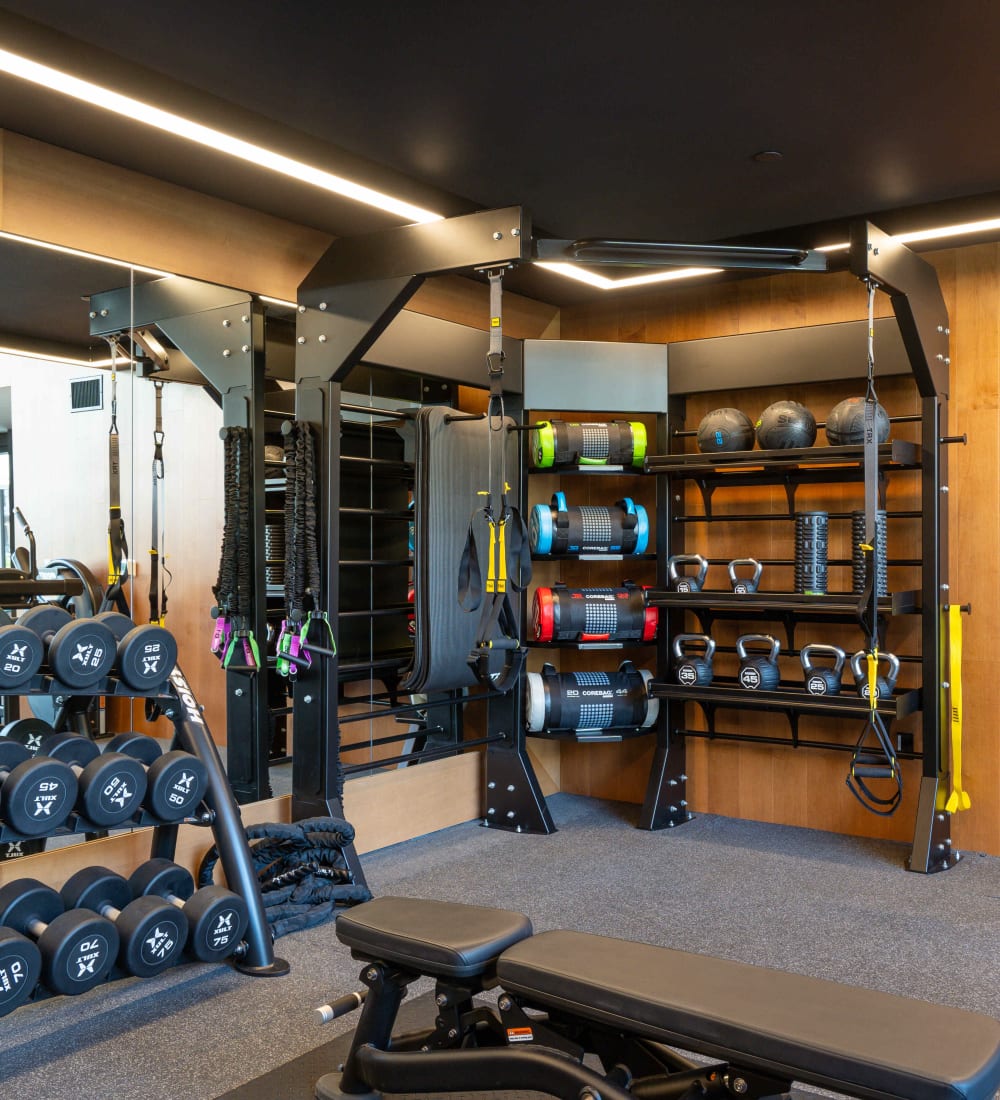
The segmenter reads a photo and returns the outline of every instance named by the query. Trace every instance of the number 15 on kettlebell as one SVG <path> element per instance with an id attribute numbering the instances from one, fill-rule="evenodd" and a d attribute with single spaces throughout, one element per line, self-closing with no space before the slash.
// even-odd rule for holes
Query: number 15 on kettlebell
<path id="1" fill-rule="evenodd" d="M 750 690 L 771 691 L 778 687 L 780 675 L 777 659 L 780 649 L 780 642 L 774 636 L 759 634 L 747 634 L 739 637 L 736 642 L 737 655 L 740 659 L 739 680 L 741 687 Z M 752 645 L 767 645 L 769 653 L 749 653 L 747 646 Z"/>

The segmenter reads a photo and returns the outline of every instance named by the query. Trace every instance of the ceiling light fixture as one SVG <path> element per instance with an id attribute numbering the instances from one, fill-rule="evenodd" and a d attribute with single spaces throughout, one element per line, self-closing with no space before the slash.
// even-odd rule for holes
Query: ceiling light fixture
<path id="1" fill-rule="evenodd" d="M 561 275 L 603 290 L 621 289 L 668 281 L 672 281 L 718 273 L 723 269 L 717 268 L 675 268 L 667 271 L 659 270 L 641 275 L 612 279 L 598 274 L 585 268 L 566 263 L 550 262 L 535 262 L 535 267 Z"/>
<path id="2" fill-rule="evenodd" d="M 0 354 L 25 358 L 51 363 L 91 368 L 107 368 L 112 366 L 112 360 L 109 358 L 97 360 L 84 359 L 32 351 L 14 347 L 0 346 Z M 117 360 L 117 366 L 121 366 L 121 360 Z"/>
<path id="3" fill-rule="evenodd" d="M 5 50 L 0 50 L 0 71 L 18 77 L 60 93 L 254 164 L 399 216 L 411 222 L 429 222 L 443 219 L 438 214 L 212 128 Z"/>
<path id="4" fill-rule="evenodd" d="M 0 239 L 8 240 L 13 242 L 103 263 L 159 277 L 172 278 L 172 273 L 107 256 L 52 243 L 34 238 L 30 238 L 4 231 L 0 231 Z"/>

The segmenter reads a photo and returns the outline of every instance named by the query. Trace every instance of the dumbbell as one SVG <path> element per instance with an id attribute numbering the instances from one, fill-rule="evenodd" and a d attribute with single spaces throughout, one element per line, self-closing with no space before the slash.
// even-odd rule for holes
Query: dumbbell
<path id="1" fill-rule="evenodd" d="M 154 738 L 133 732 L 125 732 L 117 735 L 108 742 L 104 755 L 121 754 L 139 763 L 145 770 L 147 785 L 142 805 L 162 821 L 178 821 L 192 814 L 203 798 L 208 785 L 207 769 L 199 759 L 191 754 L 180 750 L 173 750 L 164 754 Z"/>
<path id="2" fill-rule="evenodd" d="M 26 747 L 32 755 L 36 755 L 40 746 L 42 738 L 57 731 L 50 723 L 36 717 L 14 719 L 0 729 L 0 738 L 6 738 L 18 742 Z"/>
<path id="3" fill-rule="evenodd" d="M 44 648 L 41 640 L 35 632 L 20 623 L 0 627 L 0 691 L 9 691 L 25 685 L 40 669 L 44 656 Z"/>
<path id="4" fill-rule="evenodd" d="M 169 631 L 155 623 L 136 625 L 129 616 L 118 612 L 108 611 L 94 616 L 94 621 L 106 626 L 111 632 L 116 642 L 116 654 L 114 670 L 124 683 L 133 689 L 141 691 L 158 689 L 167 681 L 177 662 L 178 650 L 176 641 Z"/>
<path id="5" fill-rule="evenodd" d="M 40 951 L 37 944 L 13 929 L 0 927 L 0 1016 L 8 1014 L 25 1002 L 31 995 L 39 981 L 42 963 Z"/>
<path id="6" fill-rule="evenodd" d="M 74 619 L 65 609 L 52 605 L 39 605 L 28 610 L 20 618 L 18 624 L 34 632 L 41 641 L 46 650 L 46 661 L 54 677 L 67 687 L 75 689 L 90 687 L 109 675 L 115 661 L 116 641 L 109 628 L 88 618 Z"/>
<path id="7" fill-rule="evenodd" d="M 803 669 L 806 691 L 813 695 L 835 695 L 840 693 L 842 685 L 841 672 L 846 660 L 846 653 L 837 646 L 824 644 L 811 644 L 801 648 L 800 657 Z M 818 654 L 834 658 L 834 666 L 815 666 L 812 659 Z"/>
<path id="8" fill-rule="evenodd" d="M 103 867 L 91 866 L 78 871 L 63 886 L 60 893 L 66 908 L 92 910 L 113 922 L 119 936 L 118 965 L 125 973 L 138 977 L 152 977 L 179 962 L 188 937 L 188 926 L 184 914 L 162 898 L 151 896 L 134 898 L 126 879 Z"/>
<path id="9" fill-rule="evenodd" d="M 79 785 L 75 808 L 94 825 L 107 827 L 122 823 L 138 812 L 146 795 L 147 781 L 145 770 L 139 762 L 126 755 L 117 753 L 101 753 L 96 744 L 87 738 L 76 735 L 54 733 L 42 738 L 38 754 L 50 757 L 69 766 Z"/>
<path id="10" fill-rule="evenodd" d="M 65 763 L 42 756 L 33 757 L 29 749 L 16 741 L 0 739 L 0 818 L 19 834 L 30 837 L 42 836 L 55 830 L 66 821 L 72 811 L 77 798 L 78 784 L 75 773 Z"/>
<path id="11" fill-rule="evenodd" d="M 672 555 L 668 560 L 668 573 L 670 585 L 676 592 L 695 593 L 701 591 L 707 574 L 708 563 L 705 558 L 697 554 Z M 679 573 L 678 566 L 686 564 L 698 565 L 698 572 L 696 576 L 684 575 Z"/>
<path id="12" fill-rule="evenodd" d="M 759 583 L 762 573 L 762 566 L 758 560 L 751 558 L 737 558 L 728 563 L 728 572 L 733 592 L 739 594 L 752 594 L 757 592 Z M 737 572 L 737 567 L 748 566 L 754 569 L 753 577 L 740 577 Z"/>
<path id="13" fill-rule="evenodd" d="M 711 637 L 701 634 L 678 634 L 673 639 L 672 648 L 674 656 L 678 662 L 675 667 L 676 678 L 680 684 L 687 686 L 705 686 L 711 683 L 713 678 L 713 670 L 712 661 L 717 644 Z M 685 650 L 692 644 L 704 646 L 704 656 L 692 655 Z"/>
<path id="14" fill-rule="evenodd" d="M 741 635 L 736 642 L 736 650 L 740 659 L 739 682 L 742 687 L 747 689 L 768 691 L 773 690 L 778 686 L 780 675 L 777 659 L 780 649 L 780 642 L 774 636 L 758 634 Z M 750 644 L 766 644 L 770 651 L 765 655 L 761 654 L 751 655 L 746 648 Z"/>
<path id="15" fill-rule="evenodd" d="M 98 985 L 107 977 L 115 963 L 119 945 L 118 933 L 113 923 L 95 912 L 84 909 L 67 911 L 59 893 L 31 878 L 17 880 L 0 888 L 0 924 L 31 937 L 36 941 L 41 957 L 41 981 L 52 992 L 68 995 L 82 994 Z"/>
<path id="16" fill-rule="evenodd" d="M 182 910 L 190 929 L 187 947 L 193 956 L 203 962 L 218 962 L 232 955 L 241 943 L 249 918 L 246 902 L 238 895 L 220 886 L 206 886 L 196 891 L 193 877 L 186 869 L 166 859 L 154 858 L 141 865 L 129 878 L 128 883 L 134 897 L 156 895 Z"/>
<path id="17" fill-rule="evenodd" d="M 878 666 L 885 662 L 889 665 L 885 676 L 877 675 L 876 682 L 876 699 L 891 698 L 894 689 L 900 666 L 899 660 L 893 653 L 878 653 Z M 858 693 L 866 700 L 870 698 L 870 688 L 865 651 L 860 650 L 851 657 L 851 669 Z"/>

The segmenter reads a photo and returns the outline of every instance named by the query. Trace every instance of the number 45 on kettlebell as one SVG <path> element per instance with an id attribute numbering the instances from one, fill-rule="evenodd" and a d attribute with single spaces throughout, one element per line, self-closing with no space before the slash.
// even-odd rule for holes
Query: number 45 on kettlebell
<path id="1" fill-rule="evenodd" d="M 740 659 L 739 682 L 742 687 L 749 690 L 772 691 L 778 686 L 780 675 L 777 659 L 780 649 L 780 642 L 774 636 L 759 634 L 747 634 L 739 637 L 736 642 L 736 650 Z M 747 648 L 750 644 L 768 646 L 768 654 L 750 654 Z"/>

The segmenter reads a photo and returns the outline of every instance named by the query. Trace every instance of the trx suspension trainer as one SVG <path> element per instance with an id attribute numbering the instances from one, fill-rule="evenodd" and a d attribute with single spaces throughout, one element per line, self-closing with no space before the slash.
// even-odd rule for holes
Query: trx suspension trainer
<path id="1" fill-rule="evenodd" d="M 459 602 L 469 613 L 481 609 L 475 644 L 467 661 L 479 682 L 505 693 L 517 682 L 527 651 L 520 641 L 518 620 L 510 600 L 511 590 L 521 592 L 531 580 L 531 561 L 527 530 L 519 512 L 508 501 L 509 486 L 506 480 L 506 431 L 503 397 L 502 297 L 502 270 L 488 271 L 490 290 L 490 339 L 487 363 L 490 389 L 486 419 L 488 426 L 488 487 L 477 494 L 485 498 L 484 506 L 472 513 L 459 570 Z M 475 534 L 476 518 L 481 514 L 485 520 L 489 534 L 486 581 L 484 586 Z M 490 674 L 491 656 L 496 650 L 504 654 L 503 668 L 498 672 Z M 499 460 L 494 462 L 494 434 L 499 436 Z M 494 509 L 494 500 L 499 501 L 499 510 Z"/>
<path id="2" fill-rule="evenodd" d="M 128 566 L 128 547 L 124 521 L 122 517 L 120 493 L 120 442 L 117 421 L 117 362 L 120 349 L 116 336 L 106 337 L 110 350 L 111 360 L 110 374 L 111 384 L 111 422 L 109 430 L 109 513 L 108 536 L 108 587 L 101 605 L 100 611 L 112 609 L 128 615 L 130 610 L 123 590 L 129 579 Z"/>
<path id="3" fill-rule="evenodd" d="M 164 562 L 164 535 L 161 525 L 161 515 L 165 515 L 164 502 L 164 467 L 163 450 L 164 434 L 162 424 L 162 397 L 164 382 L 159 379 L 153 379 L 155 395 L 155 425 L 153 435 L 152 485 L 151 502 L 150 583 L 149 588 L 150 622 L 163 626 L 167 612 L 167 602 L 166 591 L 171 575 Z"/>

